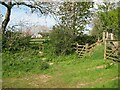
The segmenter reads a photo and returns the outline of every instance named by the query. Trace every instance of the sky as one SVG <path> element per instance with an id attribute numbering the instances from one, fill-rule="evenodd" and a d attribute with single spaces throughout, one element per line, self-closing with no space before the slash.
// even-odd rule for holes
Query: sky
<path id="1" fill-rule="evenodd" d="M 31 25 L 44 25 L 50 27 L 51 27 L 57 23 L 57 22 L 53 17 L 49 16 L 42 16 L 44 15 L 40 16 L 39 16 L 35 13 L 31 13 L 31 10 L 28 8 L 24 6 L 20 6 L 19 8 L 16 6 L 12 8 L 12 12 L 11 13 L 9 25 L 14 25 L 20 22 L 20 21 L 29 23 Z M 2 5 L 0 3 L 0 14 L 1 12 L 3 16 L 5 16 L 6 8 Z M 4 17 L 3 18 L 4 20 Z"/>

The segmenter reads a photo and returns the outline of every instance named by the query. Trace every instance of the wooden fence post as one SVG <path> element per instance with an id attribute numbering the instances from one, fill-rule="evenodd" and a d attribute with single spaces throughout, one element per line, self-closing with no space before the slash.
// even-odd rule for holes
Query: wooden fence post
<path id="1" fill-rule="evenodd" d="M 85 46 L 86 52 L 87 54 L 88 50 L 88 42 Z"/>
<path id="2" fill-rule="evenodd" d="M 76 45 L 76 53 L 78 53 L 78 42 Z"/>
<path id="3" fill-rule="evenodd" d="M 107 64 L 106 59 L 106 52 L 107 46 L 106 48 L 107 43 L 106 40 L 108 39 L 105 39 L 104 44 L 104 55 L 105 67 L 106 69 L 106 62 Z"/>
<path id="4" fill-rule="evenodd" d="M 107 41 L 109 37 L 109 33 L 107 32 L 106 32 L 106 37 Z"/>
<path id="5" fill-rule="evenodd" d="M 111 34 L 110 32 L 111 40 L 114 40 L 114 36 L 112 32 Z"/>
<path id="6" fill-rule="evenodd" d="M 107 41 L 105 39 L 104 44 L 104 60 L 106 60 L 106 47 Z"/>
<path id="7" fill-rule="evenodd" d="M 104 43 L 105 39 L 105 32 L 103 32 L 103 39 L 102 37 Z"/>

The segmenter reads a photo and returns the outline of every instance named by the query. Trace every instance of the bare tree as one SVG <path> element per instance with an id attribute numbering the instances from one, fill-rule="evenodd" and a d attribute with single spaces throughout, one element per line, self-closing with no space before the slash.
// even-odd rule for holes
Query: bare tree
<path id="1" fill-rule="evenodd" d="M 26 6 L 30 8 L 32 12 L 36 12 L 36 11 L 40 13 L 41 14 L 47 14 L 51 12 L 51 8 L 52 4 L 51 3 L 53 2 L 42 2 L 39 0 L 2 0 L 1 2 L 0 0 L 0 4 L 6 7 L 7 9 L 5 16 L 5 18 L 2 23 L 2 27 L 1 27 L 3 35 L 5 34 L 6 28 L 8 24 L 8 23 L 10 20 L 11 10 L 14 6 L 18 6 L 18 8 L 21 4 L 22 5 Z"/>

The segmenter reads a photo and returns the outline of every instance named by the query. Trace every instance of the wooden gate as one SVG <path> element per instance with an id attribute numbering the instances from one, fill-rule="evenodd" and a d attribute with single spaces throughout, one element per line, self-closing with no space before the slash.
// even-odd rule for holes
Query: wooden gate
<path id="1" fill-rule="evenodd" d="M 105 44 L 104 55 L 104 59 L 114 60 L 119 61 L 120 61 L 120 54 L 119 56 L 120 50 L 120 46 L 118 42 L 120 42 L 120 40 L 105 40 Z"/>
<path id="2" fill-rule="evenodd" d="M 92 52 L 96 45 L 100 45 L 98 44 L 102 43 L 102 40 L 101 40 L 97 41 L 97 42 L 90 45 L 87 43 L 84 45 L 79 45 L 77 42 L 76 49 L 76 53 L 78 53 L 81 58 L 87 53 L 88 53 Z"/>
<path id="3" fill-rule="evenodd" d="M 85 53 L 86 51 L 86 45 L 81 45 L 77 44 L 76 50 L 76 54 L 77 52 L 81 58 Z"/>

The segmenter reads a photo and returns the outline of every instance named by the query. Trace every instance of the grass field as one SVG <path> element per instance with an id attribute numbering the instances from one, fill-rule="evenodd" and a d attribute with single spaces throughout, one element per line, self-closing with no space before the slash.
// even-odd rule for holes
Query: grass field
<path id="1" fill-rule="evenodd" d="M 38 51 L 32 51 L 20 52 L 13 55 L 9 53 L 3 53 L 3 88 L 118 88 L 118 65 L 119 63 L 107 60 L 106 63 L 103 59 L 103 45 L 99 45 L 101 46 L 97 46 L 93 52 L 89 55 L 87 55 L 82 58 L 77 58 L 79 57 L 75 54 L 70 55 L 66 56 L 57 56 L 51 59 L 50 61 L 48 56 L 40 56 Z M 44 57 L 48 64 L 49 63 L 53 63 L 53 65 L 50 65 L 48 69 L 42 70 L 40 68 L 41 62 Z M 7 59 L 10 62 L 8 63 L 7 64 Z M 13 63 L 14 61 L 14 65 Z"/>

